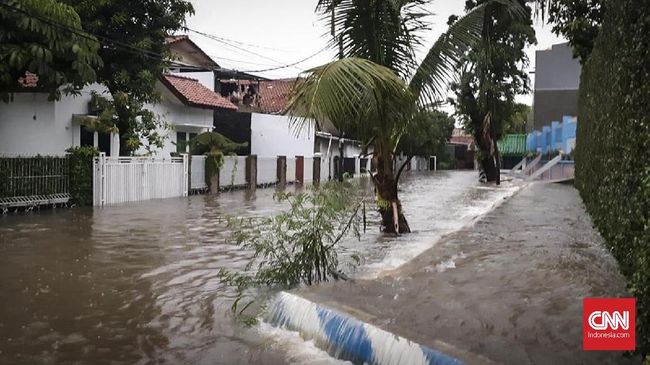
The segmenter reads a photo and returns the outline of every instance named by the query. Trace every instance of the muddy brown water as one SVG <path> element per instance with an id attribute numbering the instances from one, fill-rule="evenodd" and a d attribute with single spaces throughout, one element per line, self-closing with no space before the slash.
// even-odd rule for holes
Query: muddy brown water
<path id="1" fill-rule="evenodd" d="M 278 340 L 275 334 L 264 336 L 258 328 L 246 328 L 233 321 L 229 312 L 233 291 L 222 284 L 217 275 L 219 268 L 239 269 L 245 265 L 248 253 L 223 242 L 228 233 L 223 222 L 224 215 L 254 216 L 275 214 L 285 208 L 272 200 L 274 189 L 260 189 L 255 192 L 236 191 L 219 195 L 160 200 L 97 209 L 85 208 L 46 210 L 25 214 L 11 214 L 0 217 L 0 364 L 181 364 L 277 364 L 302 361 L 294 352 L 304 352 L 298 339 L 293 347 L 274 345 Z M 374 213 L 370 217 L 371 223 L 361 241 L 347 240 L 341 249 L 343 261 L 352 254 L 361 254 L 363 264 L 351 275 L 362 277 L 375 277 L 385 270 L 394 269 L 432 246 L 438 237 L 462 226 L 511 193 L 511 189 L 480 188 L 474 172 L 439 172 L 409 175 L 402 185 L 402 199 L 414 234 L 397 237 L 380 235 Z M 313 349 L 304 353 L 311 358 L 321 356 L 320 363 L 336 362 Z"/>

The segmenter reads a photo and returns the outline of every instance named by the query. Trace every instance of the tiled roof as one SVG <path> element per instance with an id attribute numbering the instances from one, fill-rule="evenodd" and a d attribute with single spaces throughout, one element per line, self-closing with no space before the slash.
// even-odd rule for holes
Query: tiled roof
<path id="1" fill-rule="evenodd" d="M 502 139 L 497 142 L 499 151 L 501 155 L 506 156 L 525 156 L 527 149 L 526 143 L 527 139 L 527 134 L 509 134 L 503 136 Z"/>
<path id="2" fill-rule="evenodd" d="M 295 82 L 295 79 L 280 79 L 278 80 L 273 80 L 259 81 L 259 98 L 254 102 L 253 106 L 257 108 L 261 113 L 270 114 L 281 114 L 285 112 L 288 105 L 289 95 Z M 239 85 L 250 85 L 248 84 L 258 85 L 258 81 L 244 80 L 235 81 L 229 80 L 221 80 L 225 83 L 235 83 Z"/>
<path id="3" fill-rule="evenodd" d="M 38 81 L 39 79 L 37 75 L 29 72 L 26 72 L 24 77 L 20 77 L 17 82 L 22 86 L 20 87 L 29 88 L 33 88 L 37 87 Z"/>
<path id="4" fill-rule="evenodd" d="M 233 110 L 237 110 L 238 108 L 228 100 L 201 84 L 198 80 L 180 76 L 167 74 L 163 76 L 163 83 L 186 105 L 211 108 L 217 108 Z"/>
<path id="5" fill-rule="evenodd" d="M 189 39 L 190 38 L 186 35 L 172 35 L 174 36 L 169 36 L 165 38 L 165 44 L 171 44 L 185 39 Z"/>
<path id="6" fill-rule="evenodd" d="M 465 131 L 461 128 L 455 128 L 452 133 L 452 135 L 449 142 L 453 144 L 473 145 L 474 141 L 473 137 L 470 135 L 465 133 Z"/>

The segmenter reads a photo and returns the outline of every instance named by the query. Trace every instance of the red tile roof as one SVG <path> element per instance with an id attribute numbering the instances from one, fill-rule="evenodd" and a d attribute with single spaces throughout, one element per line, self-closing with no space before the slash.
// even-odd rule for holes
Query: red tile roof
<path id="1" fill-rule="evenodd" d="M 217 108 L 233 110 L 237 110 L 238 108 L 228 100 L 201 84 L 198 80 L 180 76 L 167 74 L 163 76 L 163 83 L 186 105 L 211 108 Z"/>
<path id="2" fill-rule="evenodd" d="M 452 133 L 452 135 L 449 142 L 455 144 L 472 145 L 474 142 L 473 136 L 469 134 L 466 134 L 463 129 L 459 128 L 455 128 Z"/>
<path id="3" fill-rule="evenodd" d="M 21 77 L 17 80 L 21 87 L 28 88 L 33 88 L 37 87 L 38 81 L 39 79 L 37 75 L 29 72 L 26 72 L 24 77 Z"/>
<path id="4" fill-rule="evenodd" d="M 295 79 L 281 79 L 277 80 L 273 80 L 259 81 L 259 97 L 253 104 L 261 113 L 270 114 L 283 114 L 288 106 L 289 96 L 295 82 Z M 239 80 L 235 81 L 231 80 L 221 80 L 222 83 L 233 83 L 246 86 L 251 84 L 258 85 L 258 81 L 252 80 Z"/>
<path id="5" fill-rule="evenodd" d="M 172 35 L 174 36 L 169 36 L 165 38 L 165 44 L 171 44 L 185 39 L 189 39 L 190 38 L 186 35 Z"/>

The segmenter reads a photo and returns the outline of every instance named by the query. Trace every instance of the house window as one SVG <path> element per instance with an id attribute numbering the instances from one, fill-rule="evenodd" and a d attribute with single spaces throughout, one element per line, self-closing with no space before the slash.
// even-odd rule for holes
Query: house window
<path id="1" fill-rule="evenodd" d="M 100 152 L 104 152 L 107 156 L 111 156 L 111 138 L 110 134 L 106 133 L 99 133 L 98 136 L 98 149 Z"/>
<path id="2" fill-rule="evenodd" d="M 177 132 L 176 135 L 176 148 L 178 153 L 186 153 L 187 149 L 187 133 L 185 132 Z"/>
<path id="3" fill-rule="evenodd" d="M 98 133 L 98 138 L 97 145 L 95 145 L 95 139 L 94 137 L 96 132 L 84 126 L 80 126 L 80 146 L 85 147 L 93 147 L 97 148 L 100 152 L 104 152 L 107 156 L 111 156 L 111 135 L 108 133 Z"/>
<path id="4" fill-rule="evenodd" d="M 90 130 L 84 126 L 80 126 L 80 146 L 85 147 L 94 147 L 94 131 Z"/>

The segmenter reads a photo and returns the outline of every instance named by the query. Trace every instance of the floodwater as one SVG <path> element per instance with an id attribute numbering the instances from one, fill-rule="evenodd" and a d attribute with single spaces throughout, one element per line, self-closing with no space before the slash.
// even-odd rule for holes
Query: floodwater
<path id="1" fill-rule="evenodd" d="M 285 207 L 272 200 L 274 189 L 260 189 L 255 192 L 238 191 L 218 195 L 170 199 L 96 209 L 85 208 L 48 210 L 35 213 L 0 215 L 0 364 L 72 364 L 77 363 L 110 364 L 268 364 L 301 363 L 326 364 L 339 362 L 295 334 L 263 324 L 248 328 L 234 321 L 229 312 L 234 292 L 218 280 L 219 268 L 237 270 L 245 265 L 248 253 L 223 242 L 228 234 L 223 219 L 224 215 L 257 216 L 275 214 Z M 348 274 L 358 277 L 375 277 L 400 266 L 434 245 L 436 239 L 469 223 L 513 193 L 517 187 L 506 185 L 500 188 L 478 186 L 475 172 L 438 172 L 407 175 L 401 187 L 401 196 L 413 234 L 398 237 L 379 234 L 376 214 L 371 214 L 367 233 L 360 240 L 350 239 L 342 244 L 341 257 L 343 262 L 353 254 L 361 255 L 362 265 Z"/>

